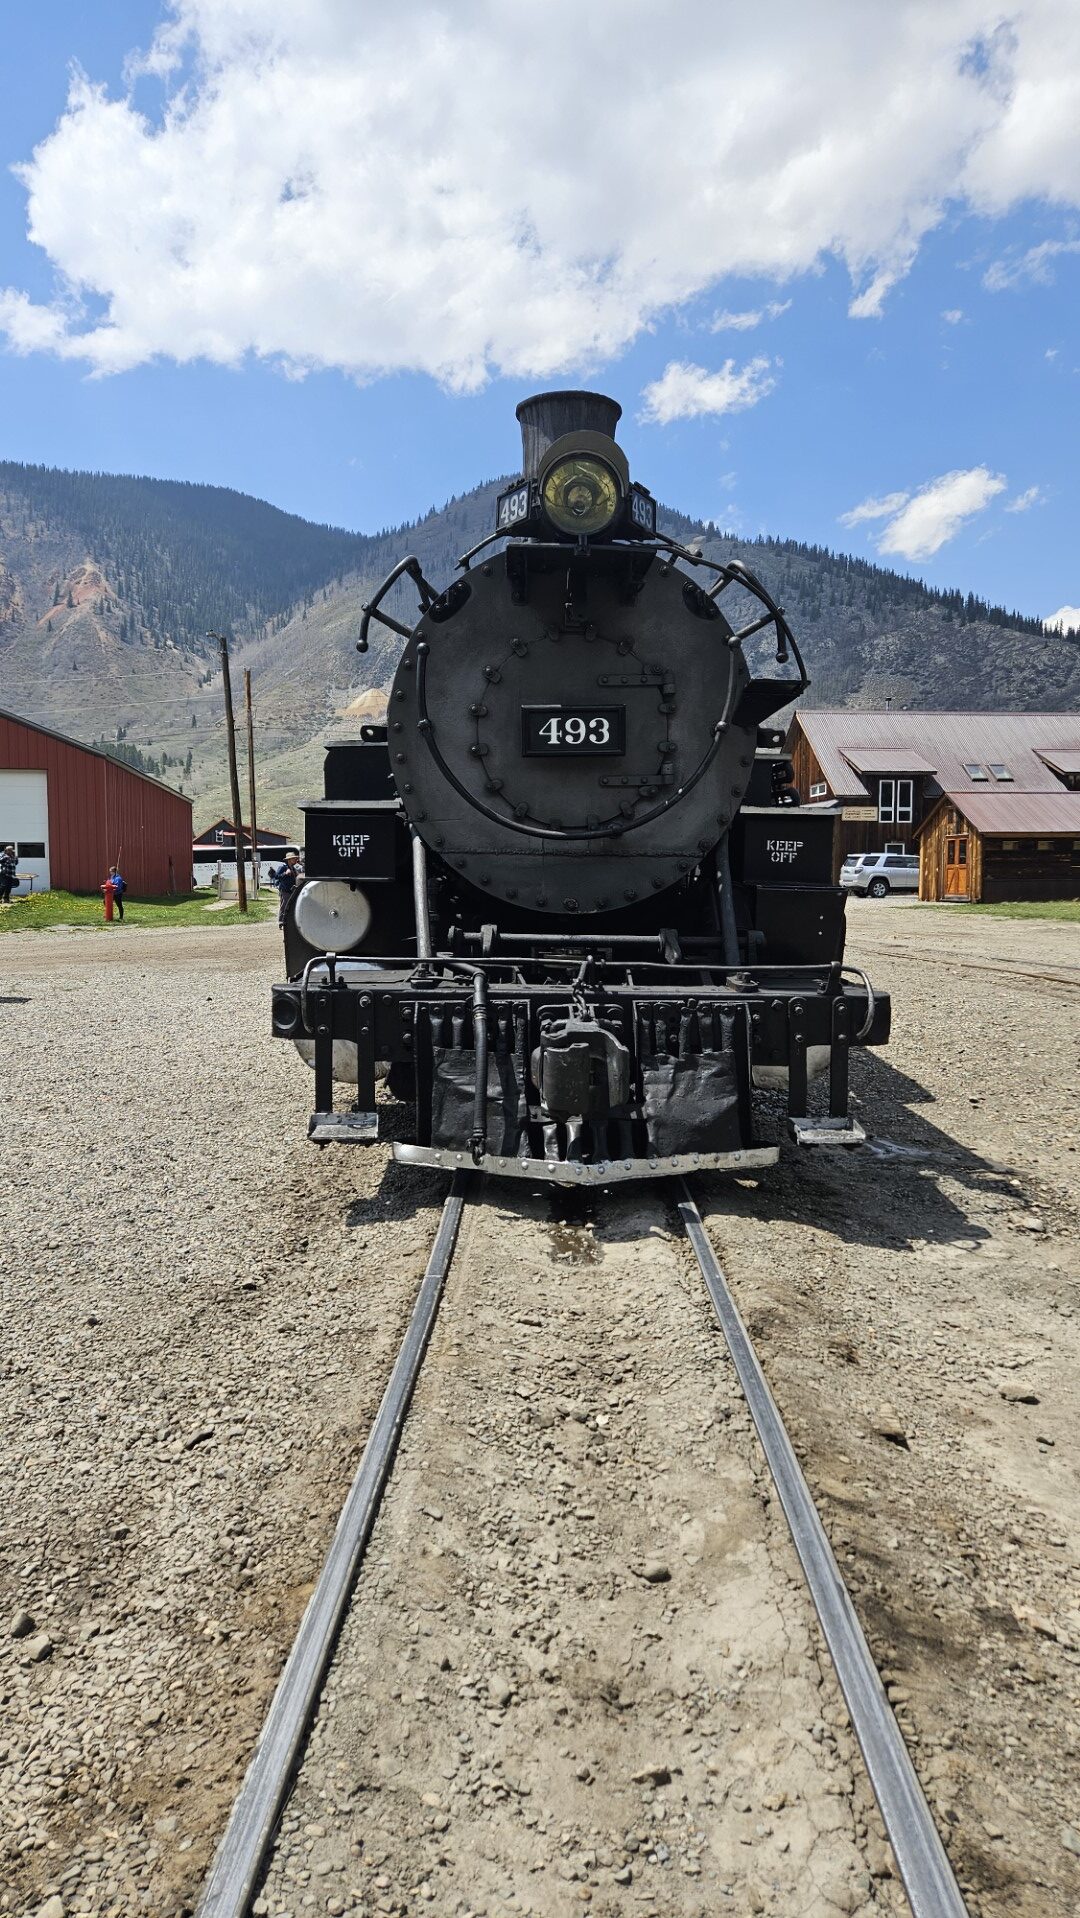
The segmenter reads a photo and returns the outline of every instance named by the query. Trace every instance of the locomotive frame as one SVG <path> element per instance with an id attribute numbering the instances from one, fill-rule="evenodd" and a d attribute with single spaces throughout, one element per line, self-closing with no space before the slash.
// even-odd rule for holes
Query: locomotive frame
<path id="1" fill-rule="evenodd" d="M 520 405 L 525 473 L 496 502 L 496 529 L 460 560 L 458 577 L 439 593 L 411 555 L 397 565 L 362 612 L 361 650 L 375 618 L 404 639 L 386 726 L 364 725 L 358 740 L 328 746 L 324 797 L 306 803 L 306 881 L 285 910 L 286 981 L 273 988 L 273 1033 L 296 1041 L 315 1069 L 313 1141 L 367 1143 L 379 1136 L 378 1075 L 415 1110 L 414 1139 L 393 1144 L 399 1161 L 579 1185 L 775 1163 L 779 1129 L 762 1130 L 763 1093 L 783 1091 L 787 1129 L 800 1146 L 858 1145 L 865 1137 L 848 1106 L 849 1048 L 888 1040 L 889 1000 L 844 961 L 844 895 L 831 883 L 835 810 L 796 807 L 781 732 L 765 723 L 810 683 L 782 609 L 740 561 L 720 565 L 656 532 L 655 505 L 613 439 L 619 407 L 599 394 L 540 395 Z M 781 668 L 794 661 L 798 677 L 752 677 L 742 646 L 769 629 Z M 411 627 L 384 609 L 385 597 L 405 578 L 418 589 L 419 615 Z M 760 609 L 736 632 L 719 603 L 735 586 Z M 335 1079 L 356 1083 L 351 1108 L 335 1110 Z M 822 1078 L 827 1111 L 811 1113 L 811 1083 Z"/>

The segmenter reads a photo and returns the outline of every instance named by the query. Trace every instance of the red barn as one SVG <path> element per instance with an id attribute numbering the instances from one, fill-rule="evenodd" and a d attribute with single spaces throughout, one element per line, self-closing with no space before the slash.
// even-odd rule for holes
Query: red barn
<path id="1" fill-rule="evenodd" d="M 54 887 L 75 892 L 96 892 L 117 857 L 132 893 L 148 898 L 191 890 L 192 802 L 158 780 L 118 762 L 104 752 L 12 714 L 0 711 L 0 845 L 15 843 L 20 874 L 33 874 L 34 890 Z"/>

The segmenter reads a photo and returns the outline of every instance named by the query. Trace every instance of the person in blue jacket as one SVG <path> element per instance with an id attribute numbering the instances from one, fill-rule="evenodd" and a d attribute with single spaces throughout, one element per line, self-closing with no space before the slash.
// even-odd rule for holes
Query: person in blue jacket
<path id="1" fill-rule="evenodd" d="M 124 918 L 124 894 L 126 890 L 126 883 L 119 871 L 115 865 L 109 868 L 109 882 L 112 886 L 114 907 L 121 923 Z"/>
<path id="2" fill-rule="evenodd" d="M 271 874 L 272 880 L 279 892 L 280 900 L 278 922 L 279 926 L 283 926 L 287 905 L 290 898 L 304 875 L 296 852 L 290 851 L 285 854 L 285 863 Z"/>

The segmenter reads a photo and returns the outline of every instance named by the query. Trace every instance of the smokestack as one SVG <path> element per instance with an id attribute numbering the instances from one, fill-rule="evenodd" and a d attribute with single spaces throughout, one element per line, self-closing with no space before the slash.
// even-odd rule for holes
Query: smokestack
<path id="1" fill-rule="evenodd" d="M 516 416 L 521 425 L 523 450 L 523 473 L 529 479 L 537 476 L 544 455 L 551 444 L 566 433 L 582 431 L 596 432 L 613 439 L 622 410 L 618 402 L 601 394 L 584 391 L 554 391 L 531 396 L 516 407 Z"/>

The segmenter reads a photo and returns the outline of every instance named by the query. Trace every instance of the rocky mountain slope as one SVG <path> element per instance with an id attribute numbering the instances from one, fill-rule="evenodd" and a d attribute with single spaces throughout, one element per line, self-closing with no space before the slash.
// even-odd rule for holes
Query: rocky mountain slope
<path id="1" fill-rule="evenodd" d="M 119 738 L 196 796 L 198 814 L 226 809 L 220 671 L 207 628 L 232 632 L 236 672 L 252 669 L 264 822 L 295 830 L 294 801 L 318 782 L 322 739 L 357 722 L 347 709 L 360 694 L 389 682 L 400 642 L 384 633 L 364 657 L 354 651 L 362 602 L 399 557 L 414 551 L 433 582 L 451 578 L 458 556 L 490 530 L 499 481 L 488 482 L 410 525 L 367 536 L 319 526 L 227 489 L 15 465 L 0 462 L 0 705 L 88 740 Z M 786 540 L 739 541 L 667 509 L 662 522 L 674 536 L 716 559 L 741 555 L 787 608 L 814 677 L 811 703 L 912 708 L 1068 708 L 1080 705 L 1080 650 L 1044 636 L 1039 623 L 963 595 L 929 591 L 920 582 L 824 549 Z M 400 586 L 390 604 L 403 613 L 415 600 Z"/>

